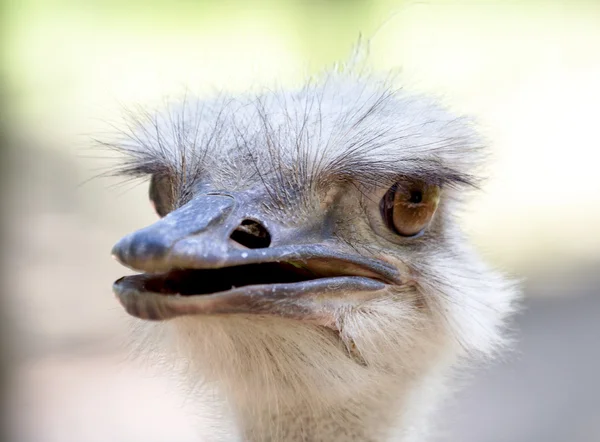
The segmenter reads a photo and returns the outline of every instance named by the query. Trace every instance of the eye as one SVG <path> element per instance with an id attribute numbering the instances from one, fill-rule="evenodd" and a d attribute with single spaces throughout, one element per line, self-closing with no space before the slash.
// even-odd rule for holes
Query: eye
<path id="1" fill-rule="evenodd" d="M 393 231 L 399 235 L 406 237 L 412 237 L 417 235 L 423 231 L 429 224 L 438 206 L 440 194 L 440 189 L 438 186 L 430 185 L 418 180 L 412 180 L 397 183 L 391 187 L 382 199 L 380 203 L 380 208 L 381 214 L 387 226 Z"/>
<path id="2" fill-rule="evenodd" d="M 172 183 L 168 176 L 153 175 L 150 182 L 149 197 L 157 214 L 161 217 L 165 216 L 173 209 L 174 199 L 174 191 Z"/>

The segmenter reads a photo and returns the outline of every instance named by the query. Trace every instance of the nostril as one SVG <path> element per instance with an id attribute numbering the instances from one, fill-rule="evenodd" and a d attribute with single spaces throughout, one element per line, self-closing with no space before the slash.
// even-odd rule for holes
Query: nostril
<path id="1" fill-rule="evenodd" d="M 264 226 L 263 226 L 258 222 L 253 220 L 245 219 L 240 224 L 232 233 L 230 236 L 231 239 L 248 248 L 252 249 L 269 247 L 271 242 L 271 238 L 269 233 Z"/>

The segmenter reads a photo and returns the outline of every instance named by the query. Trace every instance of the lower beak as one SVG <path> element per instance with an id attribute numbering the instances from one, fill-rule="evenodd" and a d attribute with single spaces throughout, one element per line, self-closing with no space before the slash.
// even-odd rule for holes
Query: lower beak
<path id="1" fill-rule="evenodd" d="M 128 313 L 141 319 L 162 320 L 184 315 L 227 314 L 271 314 L 285 317 L 312 321 L 322 325 L 333 327 L 336 310 L 349 304 L 357 304 L 375 296 L 389 284 L 399 282 L 398 270 L 384 261 L 359 255 L 345 248 L 344 244 L 321 235 L 322 241 L 310 244 L 302 243 L 307 229 L 283 227 L 266 219 L 261 219 L 272 240 L 267 247 L 248 248 L 232 239 L 234 231 L 244 217 L 237 215 L 233 198 L 224 196 L 203 196 L 191 202 L 171 213 L 153 225 L 127 236 L 117 243 L 113 249 L 114 256 L 126 266 L 145 273 L 120 278 L 113 285 L 115 294 Z M 315 239 L 314 227 L 309 236 Z"/>

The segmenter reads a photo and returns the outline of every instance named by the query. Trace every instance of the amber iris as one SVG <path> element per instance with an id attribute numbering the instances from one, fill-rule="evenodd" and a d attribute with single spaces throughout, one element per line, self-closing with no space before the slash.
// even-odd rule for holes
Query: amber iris
<path id="1" fill-rule="evenodd" d="M 440 196 L 440 188 L 434 185 L 428 184 L 422 181 L 414 180 L 408 180 L 397 183 L 391 187 L 381 201 L 380 206 L 382 215 L 389 228 L 399 235 L 406 237 L 411 237 L 420 234 L 429 224 L 433 217 L 438 205 Z"/>

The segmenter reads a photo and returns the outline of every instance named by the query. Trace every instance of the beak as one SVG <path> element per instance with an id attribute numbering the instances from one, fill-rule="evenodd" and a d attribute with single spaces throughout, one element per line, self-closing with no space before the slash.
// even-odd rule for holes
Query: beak
<path id="1" fill-rule="evenodd" d="M 374 297 L 389 284 L 399 284 L 400 278 L 397 269 L 383 260 L 361 256 L 353 248 L 334 238 L 326 218 L 316 223 L 290 226 L 278 221 L 249 195 L 201 195 L 169 214 L 154 224 L 124 237 L 114 247 L 112 253 L 123 265 L 143 273 L 121 278 L 114 283 L 114 292 L 129 314 L 143 319 L 162 320 L 184 315 L 219 314 L 269 314 L 311 321 L 333 328 L 336 310 Z"/>

